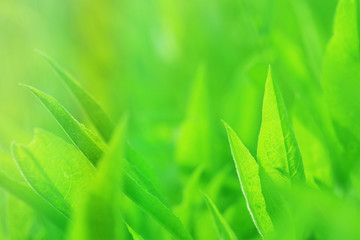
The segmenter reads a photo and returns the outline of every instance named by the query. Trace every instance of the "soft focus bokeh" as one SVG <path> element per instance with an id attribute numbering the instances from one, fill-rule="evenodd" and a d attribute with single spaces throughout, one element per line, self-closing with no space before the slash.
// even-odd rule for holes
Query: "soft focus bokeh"
<path id="1" fill-rule="evenodd" d="M 303 223 L 315 214 L 311 199 L 317 199 L 325 204 L 315 203 L 329 210 L 329 214 L 321 212 L 313 225 L 309 222 L 309 238 L 329 239 L 322 231 L 330 231 L 328 226 L 338 225 L 341 233 L 349 231 L 342 221 L 336 223 L 335 218 L 357 221 L 352 212 L 359 211 L 358 201 L 348 200 L 360 193 L 360 180 L 349 173 L 359 164 L 340 162 L 348 156 L 359 156 L 358 140 L 339 143 L 328 112 L 329 106 L 324 103 L 322 89 L 323 61 L 327 45 L 333 33 L 333 24 L 337 0 L 206 0 L 179 1 L 171 0 L 106 0 L 98 1 L 76 0 L 51 1 L 31 0 L 0 0 L 0 148 L 8 153 L 12 141 L 27 143 L 32 140 L 34 128 L 39 127 L 52 132 L 70 142 L 65 133 L 45 108 L 21 83 L 29 84 L 55 97 L 81 122 L 92 127 L 73 96 L 52 70 L 34 50 L 38 49 L 52 57 L 72 74 L 94 97 L 116 123 L 126 113 L 129 117 L 128 142 L 146 159 L 158 178 L 158 185 L 179 217 L 195 239 L 217 239 L 211 216 L 206 208 L 200 190 L 209 194 L 240 240 L 260 238 L 250 217 L 237 177 L 222 119 L 230 124 L 255 157 L 261 120 L 261 113 L 265 82 L 269 65 L 282 93 L 302 154 L 308 182 L 314 186 L 323 186 L 324 191 L 314 193 L 309 190 L 298 189 L 290 194 L 299 216 L 296 220 Z M 34 223 L 33 211 L 25 210 L 17 217 L 4 213 L 13 208 L 30 208 L 2 190 L 0 215 L 7 219 L 3 224 L 11 225 L 9 239 L 50 239 L 46 224 Z M 146 240 L 168 235 L 161 226 L 129 202 L 127 215 L 129 222 Z M 312 228 L 320 229 L 318 235 L 311 235 Z M 342 139 L 352 139 L 351 132 Z M 338 205 L 343 211 L 333 210 Z"/>

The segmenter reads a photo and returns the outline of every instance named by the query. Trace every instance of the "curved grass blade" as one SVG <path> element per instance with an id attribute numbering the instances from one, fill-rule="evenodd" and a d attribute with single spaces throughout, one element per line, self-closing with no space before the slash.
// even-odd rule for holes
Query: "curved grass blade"
<path id="1" fill-rule="evenodd" d="M 26 184 L 15 180 L 8 176 L 4 172 L 0 171 L 0 186 L 10 193 L 23 201 L 50 220 L 57 226 L 62 230 L 65 230 L 67 223 L 69 219 L 60 211 L 50 204 L 31 188 Z"/>
<path id="2" fill-rule="evenodd" d="M 219 238 L 219 239 L 226 240 L 236 240 L 237 238 L 233 231 L 221 214 L 215 205 L 209 197 L 205 194 L 203 194 L 204 199 L 206 202 L 210 212 L 211 212 L 212 216 L 218 232 Z"/>
<path id="3" fill-rule="evenodd" d="M 95 165 L 99 159 L 100 159 L 107 147 L 100 138 L 95 135 L 88 129 L 84 125 L 79 123 L 69 112 L 52 97 L 46 94 L 31 86 L 23 85 L 24 86 L 31 90 L 31 91 L 44 105 L 50 112 L 58 122 L 68 135 L 73 142 L 88 159 Z"/>
<path id="4" fill-rule="evenodd" d="M 141 236 L 132 228 L 127 224 L 126 223 L 127 228 L 131 235 L 133 239 L 134 240 L 144 240 L 142 236 Z"/>
<path id="5" fill-rule="evenodd" d="M 155 197 L 144 188 L 130 175 L 126 172 L 124 172 L 124 193 L 136 204 L 149 214 L 161 224 L 166 229 L 172 234 L 175 239 L 192 239 L 192 238 L 183 225 L 179 219 L 173 214 L 172 210 L 165 206 L 159 199 Z"/>
<path id="6" fill-rule="evenodd" d="M 39 195 L 45 199 L 56 209 L 61 212 L 64 216 L 69 217 L 71 212 L 71 208 L 62 195 L 54 185 L 47 174 L 43 170 L 40 165 L 38 161 L 26 147 L 19 144 L 13 143 L 11 149 L 13 157 L 17 164 L 24 177 L 29 184 Z"/>
<path id="7" fill-rule="evenodd" d="M 74 208 L 78 206 L 80 198 L 87 189 L 89 185 L 89 181 L 93 178 L 95 169 L 83 154 L 71 144 L 56 136 L 42 129 L 35 129 L 35 133 L 31 142 L 27 147 L 28 149 L 38 162 L 40 166 L 62 195 L 67 202 Z"/>
<path id="8" fill-rule="evenodd" d="M 289 119 L 287 113 L 281 94 L 277 86 L 273 81 L 271 75 L 271 69 L 269 68 L 265 89 L 265 93 L 263 102 L 262 119 L 261 128 L 258 141 L 258 146 L 257 155 L 259 164 L 272 181 L 273 183 L 300 182 L 305 182 L 305 176 L 303 164 L 299 148 Z"/>
<path id="9" fill-rule="evenodd" d="M 232 154 L 235 164 L 241 187 L 246 200 L 247 206 L 250 212 L 251 216 L 258 231 L 261 235 L 266 237 L 267 235 L 271 234 L 274 230 L 273 224 L 268 213 L 266 209 L 266 205 L 264 197 L 262 191 L 261 184 L 259 176 L 259 168 L 255 160 L 251 154 L 228 124 L 224 121 L 225 128 L 226 128 L 230 145 Z"/>
<path id="10" fill-rule="evenodd" d="M 87 193 L 81 206 L 75 216 L 75 222 L 71 234 L 71 239 L 108 240 L 119 240 L 124 239 L 123 235 L 125 226 L 122 215 L 122 200 L 123 196 L 122 187 L 122 178 L 124 166 L 124 145 L 125 123 L 123 120 L 114 132 L 113 139 L 111 140 L 109 150 L 104 157 L 99 163 L 98 172 Z"/>
<path id="11" fill-rule="evenodd" d="M 69 73 L 53 60 L 48 56 L 44 53 L 38 50 L 36 50 L 39 54 L 52 68 L 57 74 L 60 78 L 70 90 L 79 102 L 82 107 L 89 118 L 105 141 L 109 141 L 114 130 L 114 125 L 108 116 L 100 106 L 89 93 L 82 88 L 80 84 L 76 81 L 74 77 L 69 74 Z"/>

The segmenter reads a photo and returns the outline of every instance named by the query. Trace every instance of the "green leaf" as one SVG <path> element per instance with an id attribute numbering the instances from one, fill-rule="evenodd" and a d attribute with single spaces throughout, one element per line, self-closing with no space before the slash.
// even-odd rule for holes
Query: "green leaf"
<path id="1" fill-rule="evenodd" d="M 122 200 L 123 196 L 122 189 L 122 180 L 124 165 L 124 145 L 125 123 L 123 120 L 118 126 L 111 141 L 109 150 L 102 160 L 100 161 L 97 174 L 89 189 L 89 190 L 85 197 L 82 205 L 76 213 L 75 218 L 75 222 L 71 231 L 70 238 L 76 240 L 80 239 L 107 240 L 112 240 L 123 239 L 123 234 L 124 222 L 122 216 Z"/>
<path id="2" fill-rule="evenodd" d="M 225 128 L 226 128 L 230 145 L 232 154 L 243 193 L 245 197 L 248 208 L 250 212 L 255 225 L 262 236 L 266 236 L 274 231 L 274 227 L 266 209 L 266 205 L 262 191 L 261 184 L 259 176 L 259 169 L 258 165 L 255 160 L 251 154 L 228 124 L 224 122 Z"/>
<path id="3" fill-rule="evenodd" d="M 359 94 L 360 84 L 360 60 L 358 10 L 359 1 L 351 0 L 340 0 L 338 4 L 335 16 L 333 35 L 326 50 L 323 67 L 323 80 L 322 78 L 324 92 L 331 114 L 335 121 L 343 127 L 351 131 L 360 141 L 360 98 Z"/>
<path id="4" fill-rule="evenodd" d="M 69 217 L 71 212 L 70 205 L 66 202 L 64 198 L 41 166 L 39 162 L 28 149 L 24 146 L 19 144 L 13 143 L 11 149 L 13 157 L 25 178 L 32 188 L 41 196 L 45 199 L 55 208 L 67 217 Z"/>
<path id="5" fill-rule="evenodd" d="M 114 125 L 108 116 L 100 106 L 87 91 L 85 91 L 77 81 L 69 73 L 53 60 L 48 56 L 44 53 L 38 50 L 37 51 L 43 58 L 53 69 L 66 85 L 70 90 L 79 102 L 87 115 L 103 138 L 107 143 L 110 139 L 114 129 Z"/>
<path id="6" fill-rule="evenodd" d="M 91 179 L 94 172 L 94 168 L 86 158 L 74 146 L 55 136 L 41 129 L 35 129 L 35 136 L 32 141 L 27 147 L 17 144 L 13 144 L 12 150 L 13 156 L 24 177 L 33 189 L 51 205 L 67 217 L 70 217 L 71 207 L 78 207 L 78 199 L 87 188 L 89 180 Z"/>
<path id="7" fill-rule="evenodd" d="M 154 196 L 146 189 L 142 186 L 130 175 L 126 172 L 124 172 L 124 191 L 127 196 L 136 204 L 149 214 L 161 224 L 166 229 L 172 234 L 175 239 L 192 239 L 192 238 L 183 225 L 176 215 L 175 216 L 171 209 L 164 205 L 159 199 Z"/>
<path id="8" fill-rule="evenodd" d="M 27 185 L 18 182 L 6 176 L 4 173 L 0 172 L 0 186 L 5 189 L 9 192 L 29 205 L 45 216 L 62 229 L 65 230 L 68 221 L 68 217 L 66 216 L 47 201 L 43 199 L 43 198 Z"/>
<path id="9" fill-rule="evenodd" d="M 276 83 L 272 80 L 270 67 L 269 69 L 265 89 L 263 104 L 261 129 L 259 135 L 257 152 L 258 162 L 265 174 L 271 179 L 272 183 L 279 184 L 290 182 L 305 182 L 305 176 L 303 164 L 299 148 L 281 95 Z"/>
<path id="10" fill-rule="evenodd" d="M 64 198 L 72 207 L 76 208 L 79 204 L 79 199 L 87 189 L 89 185 L 89 182 L 93 177 L 95 169 L 84 155 L 71 144 L 56 136 L 48 132 L 41 129 L 35 129 L 35 135 L 32 141 L 27 147 L 35 158 L 37 159 L 40 166 L 49 177 Z"/>
<path id="11" fill-rule="evenodd" d="M 204 199 L 206 202 L 210 212 L 211 212 L 212 216 L 216 226 L 218 233 L 219 239 L 226 240 L 236 240 L 237 238 L 233 232 L 231 228 L 221 214 L 215 205 L 209 197 L 205 194 L 204 195 Z"/>
<path id="12" fill-rule="evenodd" d="M 151 194 L 155 197 L 159 199 L 164 205 L 168 206 L 167 200 L 165 198 L 158 190 L 151 180 L 146 177 L 137 167 L 138 165 L 135 166 L 127 162 L 126 161 L 124 168 L 124 169 L 137 183 L 143 187 Z"/>
<path id="13" fill-rule="evenodd" d="M 23 201 L 34 209 L 41 214 L 46 217 L 59 227 L 60 229 L 65 230 L 67 224 L 68 218 L 37 193 L 26 183 L 24 178 L 20 174 L 20 173 L 11 157 L 7 157 L 6 154 L 0 152 L 0 186 L 10 193 Z"/>
<path id="14" fill-rule="evenodd" d="M 81 124 L 62 106 L 52 97 L 40 91 L 33 87 L 24 85 L 31 90 L 34 95 L 38 98 L 51 113 L 68 135 L 73 142 L 95 166 L 97 162 L 100 159 L 107 147 L 98 136 L 95 135 L 88 129 L 82 124 Z"/>
<path id="15" fill-rule="evenodd" d="M 133 228 L 132 228 L 127 224 L 126 223 L 127 228 L 131 235 L 133 239 L 134 240 L 143 240 L 142 236 L 141 236 L 136 232 L 135 232 Z"/>
<path id="16" fill-rule="evenodd" d="M 44 198 L 51 204 L 61 211 L 64 215 L 69 216 L 71 210 L 70 206 L 77 207 L 79 198 L 82 194 L 87 189 L 89 180 L 93 177 L 94 168 L 86 158 L 72 145 L 48 132 L 40 129 L 35 129 L 35 136 L 32 141 L 27 147 L 20 145 L 14 144 L 12 150 L 13 155 L 22 173 L 31 186 Z"/>

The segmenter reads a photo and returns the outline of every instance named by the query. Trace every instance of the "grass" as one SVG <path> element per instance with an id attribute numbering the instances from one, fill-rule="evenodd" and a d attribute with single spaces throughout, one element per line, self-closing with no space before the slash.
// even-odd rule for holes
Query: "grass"
<path id="1" fill-rule="evenodd" d="M 225 1 L 216 0 L 208 2 L 197 0 L 186 3 L 153 0 L 145 2 L 123 0 L 119 3 L 105 1 L 96 5 L 86 1 L 49 4 L 7 0 L 0 3 L 0 30 L 9 35 L 0 41 L 0 49 L 6 49 L 0 65 L 0 197 L 0 239 L 100 239 L 359 239 L 360 193 L 360 97 L 359 0 L 308 1 L 290 0 Z M 25 37 L 24 26 L 32 29 Z M 9 49 L 13 41 L 14 47 L 14 55 Z M 1 19 L 6 19 L 10 25 L 4 25 Z M 46 49 L 31 51 L 23 50 L 34 48 Z"/>

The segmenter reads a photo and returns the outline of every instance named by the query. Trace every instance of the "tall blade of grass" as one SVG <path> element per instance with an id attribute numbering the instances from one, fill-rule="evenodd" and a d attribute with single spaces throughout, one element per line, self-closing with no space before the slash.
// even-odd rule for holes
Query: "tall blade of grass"
<path id="1" fill-rule="evenodd" d="M 48 201 L 54 208 L 61 212 L 64 216 L 69 217 L 71 212 L 71 208 L 57 188 L 54 185 L 54 184 L 50 179 L 48 175 L 44 172 L 40 165 L 38 161 L 32 154 L 25 146 L 19 144 L 13 143 L 11 149 L 13 157 L 22 173 L 24 177 L 32 188 L 42 197 Z"/>
<path id="2" fill-rule="evenodd" d="M 125 225 L 122 216 L 122 200 L 123 196 L 122 189 L 122 180 L 124 164 L 124 155 L 125 157 L 124 148 L 125 121 L 122 121 L 115 130 L 113 137 L 111 141 L 109 150 L 104 157 L 99 163 L 98 171 L 96 177 L 92 183 L 86 196 L 85 197 L 83 202 L 75 216 L 75 223 L 70 234 L 71 239 L 108 240 L 118 240 L 123 239 L 124 229 Z"/>
<path id="3" fill-rule="evenodd" d="M 197 72 L 196 78 L 195 78 L 186 117 L 179 131 L 179 137 L 176 148 L 176 159 L 181 166 L 189 168 L 194 168 L 201 162 L 206 164 L 210 162 L 212 149 L 211 144 L 211 125 L 210 116 L 206 86 L 205 70 L 204 66 L 200 66 Z M 213 164 L 209 164 L 209 166 L 213 166 Z"/>
<path id="4" fill-rule="evenodd" d="M 354 133 L 358 140 L 360 140 L 360 97 L 357 90 L 360 89 L 360 60 L 359 31 L 360 27 L 358 19 L 360 19 L 359 15 L 360 5 L 359 1 L 349 0 L 339 0 L 335 16 L 333 34 L 327 47 L 324 59 L 323 70 L 323 77 L 322 81 L 325 95 L 329 108 L 334 119 L 338 124 Z"/>
<path id="5" fill-rule="evenodd" d="M 276 84 L 272 79 L 271 74 L 271 69 L 269 68 L 265 89 L 265 93 L 263 102 L 262 119 L 261 128 L 258 141 L 258 148 L 257 152 L 259 164 L 272 181 L 273 183 L 296 182 L 305 182 L 305 176 L 303 164 L 299 148 L 280 92 Z"/>
<path id="6" fill-rule="evenodd" d="M 172 234 L 175 239 L 192 239 L 192 238 L 183 225 L 179 219 L 174 214 L 171 209 L 167 207 L 157 198 L 150 193 L 142 186 L 131 176 L 126 172 L 124 172 L 124 191 L 127 196 L 136 204 L 149 214 L 161 224 L 166 229 Z"/>
<path id="7" fill-rule="evenodd" d="M 360 89 L 360 38 L 360 4 L 358 0 L 354 1 L 350 0 L 340 0 L 337 5 L 334 22 L 333 33 L 326 49 L 323 64 L 322 84 L 327 105 L 326 109 L 328 109 L 332 118 L 331 121 L 334 127 L 339 143 L 335 141 L 334 147 L 332 149 L 340 146 L 339 156 L 334 159 L 334 168 L 338 183 L 344 188 L 349 188 L 350 181 L 349 177 L 351 172 L 356 164 L 360 154 L 360 149 L 353 146 L 359 146 L 360 140 L 360 98 L 358 89 Z M 336 155 L 336 151 L 331 155 Z"/>
<path id="8" fill-rule="evenodd" d="M 127 228 L 131 235 L 133 239 L 134 240 L 144 240 L 142 236 L 141 236 L 132 228 L 127 224 L 126 223 Z"/>
<path id="9" fill-rule="evenodd" d="M 87 115 L 105 141 L 108 142 L 110 139 L 114 129 L 114 125 L 108 116 L 101 107 L 87 91 L 83 89 L 81 85 L 77 82 L 73 76 L 72 76 L 64 69 L 52 59 L 44 53 L 38 50 L 36 50 L 43 59 L 48 63 L 70 90 L 79 102 Z"/>
<path id="10" fill-rule="evenodd" d="M 268 213 L 266 209 L 266 205 L 264 197 L 262 193 L 261 183 L 259 176 L 259 168 L 255 160 L 251 154 L 241 141 L 236 134 L 228 124 L 224 122 L 225 128 L 226 128 L 230 145 L 232 154 L 243 193 L 245 197 L 247 205 L 255 225 L 258 231 L 261 235 L 265 237 L 273 232 L 274 230 L 273 224 Z"/>
<path id="11" fill-rule="evenodd" d="M 69 112 L 52 97 L 44 93 L 33 87 L 24 85 L 26 87 L 39 99 L 50 112 L 58 122 L 74 143 L 92 163 L 92 164 L 96 165 L 98 160 L 100 159 L 106 149 L 106 146 L 99 137 L 95 135 L 88 129 L 84 125 L 79 123 Z"/>
<path id="12" fill-rule="evenodd" d="M 205 200 L 210 211 L 217 229 L 219 239 L 226 240 L 236 240 L 237 238 L 233 231 L 221 214 L 215 205 L 209 197 L 205 194 L 203 194 L 204 200 Z"/>

